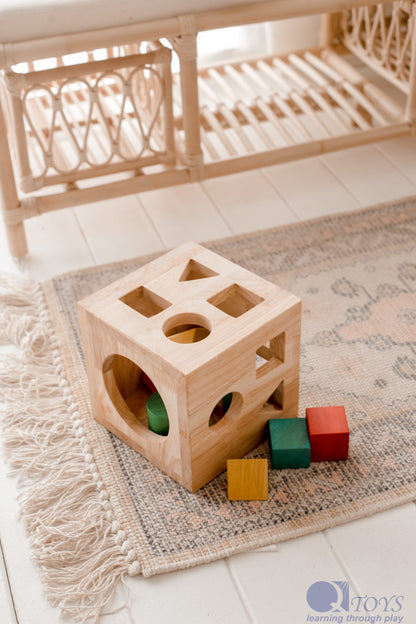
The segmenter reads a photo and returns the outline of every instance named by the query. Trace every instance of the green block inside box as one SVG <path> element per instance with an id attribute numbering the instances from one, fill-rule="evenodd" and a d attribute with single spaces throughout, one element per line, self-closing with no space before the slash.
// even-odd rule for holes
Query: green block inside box
<path id="1" fill-rule="evenodd" d="M 309 439 L 306 418 L 290 418 L 288 419 L 273 419 L 268 421 L 269 435 L 271 453 L 272 469 L 282 469 L 305 468 L 310 466 L 311 449 Z"/>
<path id="2" fill-rule="evenodd" d="M 146 404 L 148 419 L 149 429 L 155 433 L 166 436 L 169 431 L 169 420 L 166 408 L 162 399 L 158 392 L 154 392 L 148 399 Z"/>

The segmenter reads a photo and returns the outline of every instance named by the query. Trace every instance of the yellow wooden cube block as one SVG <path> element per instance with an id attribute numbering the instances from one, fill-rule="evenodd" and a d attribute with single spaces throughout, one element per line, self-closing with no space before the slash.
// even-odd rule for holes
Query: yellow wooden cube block
<path id="1" fill-rule="evenodd" d="M 227 466 L 228 488 L 228 500 L 268 500 L 268 470 L 267 459 L 227 459 Z"/>

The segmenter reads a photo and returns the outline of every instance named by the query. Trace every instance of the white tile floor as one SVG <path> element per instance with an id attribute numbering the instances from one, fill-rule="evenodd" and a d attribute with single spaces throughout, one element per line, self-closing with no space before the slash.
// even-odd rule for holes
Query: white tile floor
<path id="1" fill-rule="evenodd" d="M 32 256 L 23 263 L 33 275 L 41 279 L 72 269 L 162 250 L 190 239 L 202 241 L 287 223 L 416 194 L 416 138 L 405 138 L 257 171 L 90 205 L 53 213 L 27 223 Z M 129 596 L 128 607 L 102 619 L 110 624 L 147 623 L 202 624 L 214 622 L 228 624 L 304 624 L 311 612 L 306 603 L 306 592 L 311 583 L 320 580 L 349 580 L 351 596 L 388 597 L 403 595 L 403 609 L 389 621 L 384 613 L 381 622 L 410 624 L 416 621 L 416 597 L 414 589 L 416 578 L 416 507 L 412 503 L 362 520 L 327 531 L 192 569 L 148 579 L 128 579 Z M 3 554 L 0 558 L 0 624 L 59 624 L 65 621 L 45 600 L 37 573 L 30 559 L 27 541 L 18 516 L 14 481 L 6 476 L 6 468 L 2 462 L 1 483 L 0 534 Z M 17 270 L 8 254 L 0 225 L 0 270 Z"/>

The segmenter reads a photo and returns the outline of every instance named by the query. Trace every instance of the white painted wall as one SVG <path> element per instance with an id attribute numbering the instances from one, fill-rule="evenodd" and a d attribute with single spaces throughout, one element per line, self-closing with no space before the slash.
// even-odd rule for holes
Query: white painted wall
<path id="1" fill-rule="evenodd" d="M 320 16 L 309 16 L 300 18 L 281 20 L 273 22 L 221 29 L 203 32 L 198 35 L 198 58 L 199 66 L 210 65 L 217 62 L 221 63 L 226 61 L 244 59 L 297 50 L 317 46 Z"/>
<path id="2" fill-rule="evenodd" d="M 283 20 L 267 23 L 265 24 L 267 48 L 269 54 L 282 53 L 316 46 L 318 42 L 320 15 L 315 15 L 300 18 Z"/>

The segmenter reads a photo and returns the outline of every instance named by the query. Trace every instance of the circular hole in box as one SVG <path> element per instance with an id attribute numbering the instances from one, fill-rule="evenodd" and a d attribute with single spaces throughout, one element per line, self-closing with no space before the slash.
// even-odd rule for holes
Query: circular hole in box
<path id="1" fill-rule="evenodd" d="M 106 389 L 115 409 L 128 425 L 137 431 L 144 427 L 151 430 L 156 435 L 166 436 L 169 430 L 169 418 L 162 399 L 156 400 L 157 389 L 154 383 L 138 365 L 128 358 L 119 354 L 113 354 L 105 359 L 103 366 L 103 378 Z M 147 402 L 152 397 L 149 407 L 150 414 L 148 413 Z"/>
<path id="2" fill-rule="evenodd" d="M 211 332 L 211 328 L 209 320 L 198 314 L 188 313 L 184 313 L 175 316 L 167 320 L 163 327 L 163 331 L 166 337 L 179 344 L 192 344 L 201 341 L 208 337 Z"/>
<path id="3" fill-rule="evenodd" d="M 215 406 L 212 411 L 209 420 L 209 427 L 216 427 L 221 426 L 227 422 L 240 411 L 242 404 L 242 397 L 240 393 L 236 392 L 230 392 L 225 395 Z"/>

